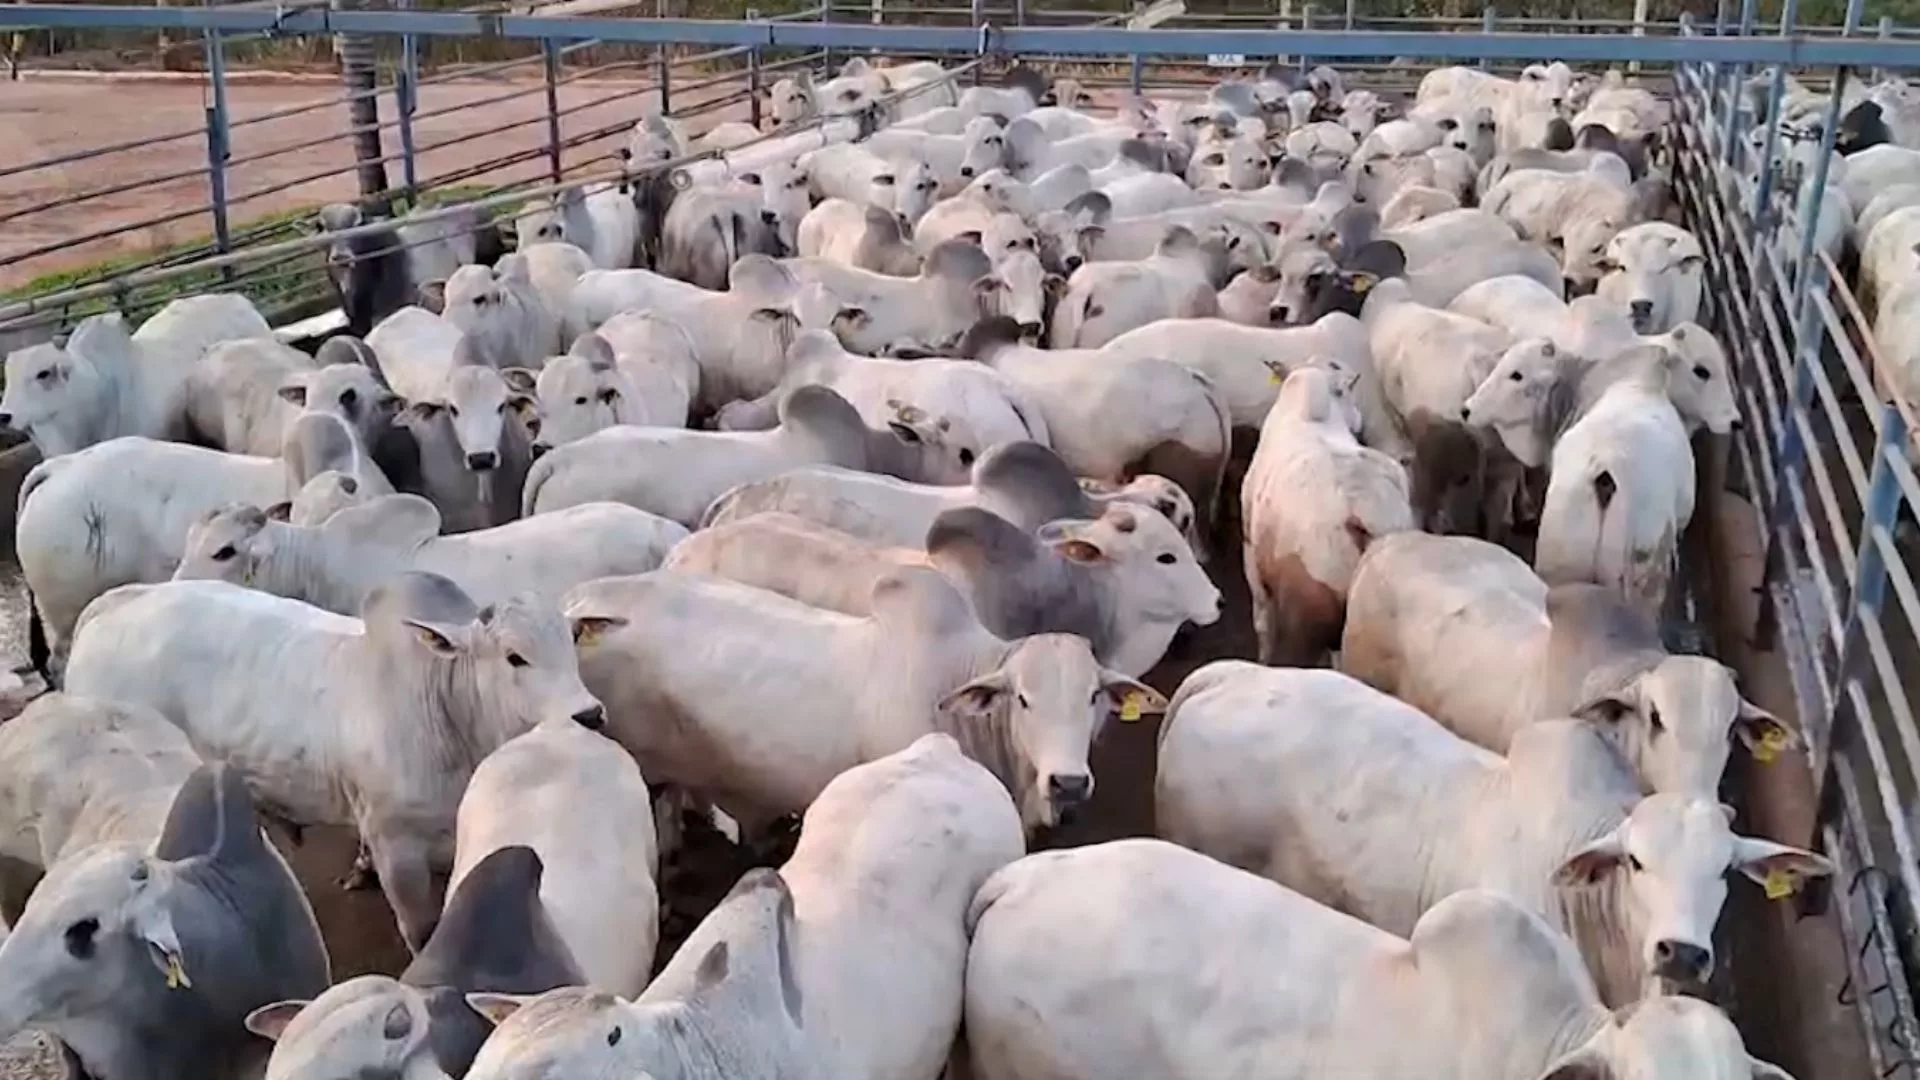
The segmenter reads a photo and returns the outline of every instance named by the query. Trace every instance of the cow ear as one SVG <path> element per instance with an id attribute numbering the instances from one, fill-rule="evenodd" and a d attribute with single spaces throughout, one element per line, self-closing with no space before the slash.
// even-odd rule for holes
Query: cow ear
<path id="1" fill-rule="evenodd" d="M 1593 721 L 1610 726 L 1619 723 L 1628 716 L 1637 712 L 1639 707 L 1638 684 L 1630 684 L 1624 687 L 1598 694 L 1582 702 L 1569 712 L 1573 718 Z"/>
<path id="2" fill-rule="evenodd" d="M 1768 711 L 1743 699 L 1736 714 L 1733 729 L 1735 735 L 1762 764 L 1769 763 L 1781 752 L 1799 745 L 1799 738 L 1791 728 Z"/>
<path id="3" fill-rule="evenodd" d="M 445 407 L 442 403 L 431 401 L 418 401 L 410 404 L 407 409 L 408 413 L 421 420 L 431 420 Z"/>
<path id="4" fill-rule="evenodd" d="M 247 1029 L 254 1034 L 272 1041 L 277 1041 L 294 1019 L 310 1002 L 299 1000 L 285 1000 L 257 1008 L 247 1015 L 244 1022 Z"/>
<path id="5" fill-rule="evenodd" d="M 501 993 L 469 993 L 465 995 L 468 1006 L 494 1026 L 498 1026 L 522 1007 L 539 995 L 520 995 Z"/>
<path id="6" fill-rule="evenodd" d="M 1168 701 L 1164 696 L 1141 682 L 1108 669 L 1102 669 L 1101 676 L 1102 689 L 1107 695 L 1120 719 L 1124 722 L 1136 721 L 1146 714 L 1163 714 L 1168 707 Z"/>
<path id="7" fill-rule="evenodd" d="M 1794 1080 L 1793 1076 L 1782 1068 L 1760 1059 L 1749 1057 L 1752 1080 Z"/>
<path id="8" fill-rule="evenodd" d="M 418 290 L 420 305 L 436 314 L 443 314 L 445 309 L 447 284 L 445 280 L 436 279 L 421 284 Z"/>
<path id="9" fill-rule="evenodd" d="M 534 394 L 537 381 L 537 374 L 526 367 L 507 367 L 499 370 L 503 380 L 510 389 L 525 394 Z"/>
<path id="10" fill-rule="evenodd" d="M 971 681 L 951 692 L 941 699 L 937 707 L 939 712 L 947 714 L 981 714 L 990 710 L 1010 691 L 1010 683 L 1004 671 L 997 671 Z"/>
<path id="11" fill-rule="evenodd" d="M 1057 299 L 1065 294 L 1068 288 L 1068 279 L 1060 274 L 1047 274 L 1043 281 L 1043 288 L 1047 296 Z"/>
<path id="12" fill-rule="evenodd" d="M 296 406 L 303 408 L 307 405 L 307 386 L 302 378 L 296 376 L 281 384 L 277 389 L 277 393 L 280 398 Z"/>
<path id="13" fill-rule="evenodd" d="M 1823 856 L 1805 850 L 1753 837 L 1735 837 L 1732 859 L 1733 867 L 1764 888 L 1768 899 L 1782 899 L 1794 894 L 1808 878 L 1832 876 L 1834 865 Z"/>
<path id="14" fill-rule="evenodd" d="M 1590 885 L 1602 880 L 1627 860 L 1628 856 L 1618 830 L 1597 839 L 1573 854 L 1555 873 L 1553 880 L 1555 884 L 1565 886 Z"/>
<path id="15" fill-rule="evenodd" d="M 1073 562 L 1092 565 L 1106 561 L 1109 557 L 1097 540 L 1088 534 L 1085 522 L 1053 522 L 1042 526 L 1035 534 L 1038 541 L 1051 547 L 1057 553 Z"/>
<path id="16" fill-rule="evenodd" d="M 265 516 L 270 520 L 282 522 L 289 522 L 293 503 L 286 501 L 282 501 L 274 504 L 265 510 Z"/>
<path id="17" fill-rule="evenodd" d="M 459 654 L 460 650 L 457 644 L 441 629 L 418 620 L 404 620 L 406 625 L 412 630 L 417 640 L 427 649 L 435 655 L 444 658 L 450 658 Z"/>

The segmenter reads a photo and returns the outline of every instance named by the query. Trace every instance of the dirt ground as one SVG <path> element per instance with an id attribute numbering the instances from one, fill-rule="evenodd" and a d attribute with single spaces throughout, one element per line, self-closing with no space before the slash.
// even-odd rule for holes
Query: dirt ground
<path id="1" fill-rule="evenodd" d="M 15 288 L 39 276 L 123 254 L 212 235 L 212 216 L 201 212 L 33 258 L 21 256 L 43 247 L 209 204 L 204 113 L 211 100 L 200 79 L 41 77 L 7 84 L 0 96 L 0 143 L 10 151 L 0 171 L 93 148 L 176 132 L 189 134 L 163 143 L 0 177 L 0 290 Z M 228 187 L 234 227 L 267 215 L 357 195 L 352 146 L 344 137 L 297 149 L 288 149 L 350 128 L 339 85 L 319 79 L 281 82 L 238 81 L 228 87 L 228 108 L 233 121 Z M 546 145 L 544 83 L 515 70 L 510 78 L 477 78 L 422 86 L 414 127 L 421 184 L 512 152 Z M 560 110 L 562 138 L 636 119 L 657 97 L 644 80 L 595 77 L 557 87 Z M 494 183 L 544 177 L 548 166 L 545 156 L 461 182 Z M 569 170 L 609 154 L 624 140 L 609 138 L 568 149 L 563 159 Z M 68 205 L 39 209 L 52 201 L 183 173 L 187 175 Z M 246 124 L 245 119 L 320 100 L 333 105 L 287 117 Z M 725 86 L 673 96 L 676 109 L 724 95 L 737 87 Z M 474 138 L 432 150 L 436 144 L 518 123 L 500 136 Z M 399 155 L 397 128 L 383 131 L 384 153 Z M 418 115 L 483 102 L 519 91 L 518 96 L 437 116 Z M 326 172 L 332 174 L 249 199 L 251 194 Z M 391 94 L 380 99 L 382 121 L 395 118 Z M 398 160 L 388 163 L 390 186 L 404 180 Z M 675 80 L 691 83 L 704 76 L 675 72 Z M 710 120 L 691 122 L 700 131 Z"/>

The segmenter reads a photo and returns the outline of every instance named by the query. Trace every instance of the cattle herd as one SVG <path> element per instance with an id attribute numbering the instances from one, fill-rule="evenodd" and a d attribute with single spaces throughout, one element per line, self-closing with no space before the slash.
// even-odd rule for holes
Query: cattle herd
<path id="1" fill-rule="evenodd" d="M 938 65 L 850 62 L 835 78 L 773 87 L 774 132 L 726 123 L 696 138 L 658 115 L 634 125 L 631 181 L 566 191 L 498 224 L 460 213 L 372 223 L 345 205 L 322 213 L 349 332 L 298 352 L 237 294 L 176 299 L 135 330 L 110 313 L 7 357 L 0 419 L 44 454 L 20 493 L 16 548 L 34 603 L 33 661 L 54 689 L 0 728 L 0 855 L 44 872 L 0 947 L 0 1038 L 39 1029 L 96 1080 L 572 1080 L 1110 1080 L 1120 1077 L 1772 1080 L 1706 990 L 1730 876 L 1784 898 L 1833 867 L 1820 855 L 1738 833 L 1716 793 L 1731 753 L 1773 762 L 1799 745 L 1793 729 L 1743 698 L 1726 666 L 1663 649 L 1658 621 L 1696 498 L 1691 438 L 1740 423 L 1722 346 L 1701 324 L 1704 250 L 1673 214 L 1668 102 L 1616 72 L 1431 70 L 1408 96 L 1269 69 L 1187 100 L 1133 99 L 1104 111 L 1082 87 L 1017 66 L 1001 85 L 958 90 Z M 1890 79 L 1849 107 L 1827 215 L 1906 352 L 1920 336 L 1920 102 Z M 345 886 L 381 890 L 413 959 L 403 972 L 334 982 L 311 905 L 260 820 L 294 843 L 303 827 L 348 826 L 362 846 Z M 1090 747 L 1105 725 L 1160 713 L 1153 838 L 1026 854 L 1092 798 Z M 746 874 L 655 976 L 662 888 L 693 824 L 762 853 L 800 818 L 790 858 Z M 1207 663 L 1165 697 L 1142 681 L 1188 625 L 1215 624 L 1236 553 L 1250 593 L 1257 656 Z M 1821 115 L 1795 87 L 1781 121 L 1796 148 Z"/>

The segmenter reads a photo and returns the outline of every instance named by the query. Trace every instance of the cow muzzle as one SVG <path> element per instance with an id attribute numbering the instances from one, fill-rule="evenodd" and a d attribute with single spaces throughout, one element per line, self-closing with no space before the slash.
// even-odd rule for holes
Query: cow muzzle
<path id="1" fill-rule="evenodd" d="M 575 712 L 570 716 L 572 720 L 588 730 L 595 731 L 601 730 L 605 723 L 605 712 L 604 707 L 597 703 L 591 706 Z"/>
<path id="2" fill-rule="evenodd" d="M 500 458 L 497 451 L 486 451 L 468 452 L 465 457 L 465 462 L 468 470 L 478 472 L 489 471 L 497 467 Z"/>
<path id="3" fill-rule="evenodd" d="M 1655 943 L 1653 973 L 1660 978 L 1671 982 L 1690 986 L 1702 984 L 1712 974 L 1713 956 L 1709 950 L 1695 944 L 1668 939 Z"/>
<path id="4" fill-rule="evenodd" d="M 1069 824 L 1090 799 L 1093 786 L 1092 776 L 1084 774 L 1052 774 L 1047 779 L 1048 798 L 1056 823 L 1060 825 Z"/>

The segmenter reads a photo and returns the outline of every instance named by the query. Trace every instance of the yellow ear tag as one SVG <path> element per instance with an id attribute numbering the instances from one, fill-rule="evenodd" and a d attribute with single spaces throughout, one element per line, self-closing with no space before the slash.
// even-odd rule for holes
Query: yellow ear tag
<path id="1" fill-rule="evenodd" d="M 169 989 L 191 988 L 191 983 L 182 966 L 181 958 L 176 954 L 169 953 L 165 957 L 165 970 L 166 984 Z"/>
<path id="2" fill-rule="evenodd" d="M 1754 759 L 1762 764 L 1771 764 L 1789 744 L 1787 733 L 1778 727 L 1770 727 L 1752 751 Z"/>
<path id="3" fill-rule="evenodd" d="M 1796 888 L 1793 876 L 1784 870 L 1773 869 L 1768 871 L 1763 883 L 1763 887 L 1767 900 L 1779 900 L 1792 896 Z"/>
<path id="4" fill-rule="evenodd" d="M 1352 280 L 1350 288 L 1357 295 L 1364 295 L 1377 283 L 1377 279 L 1371 274 L 1356 274 Z"/>
<path id="5" fill-rule="evenodd" d="M 1123 698 L 1119 712 L 1119 718 L 1124 722 L 1134 722 L 1140 720 L 1142 716 L 1142 709 L 1140 695 L 1136 692 L 1129 691 Z"/>

